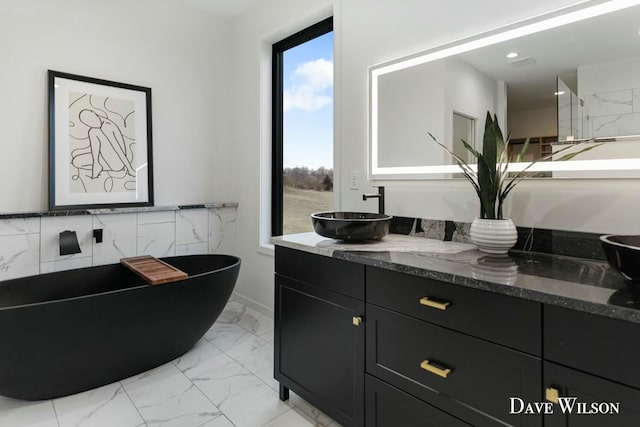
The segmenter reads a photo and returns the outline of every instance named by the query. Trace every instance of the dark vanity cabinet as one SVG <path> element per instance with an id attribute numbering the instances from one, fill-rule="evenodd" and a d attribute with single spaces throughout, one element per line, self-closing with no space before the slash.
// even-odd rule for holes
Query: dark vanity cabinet
<path id="1" fill-rule="evenodd" d="M 276 293 L 275 378 L 281 383 L 281 399 L 292 389 L 345 426 L 389 427 L 472 426 L 478 427 L 511 426 L 531 427 L 590 426 L 640 426 L 640 352 L 638 324 L 582 312 L 418 276 L 281 247 L 276 247 Z M 577 401 L 588 405 L 592 402 L 619 404 L 619 414 L 602 415 L 564 414 L 557 402 L 566 397 L 575 397 Z M 512 397 L 531 405 L 553 402 L 553 414 L 527 412 L 513 404 Z"/>
<path id="2" fill-rule="evenodd" d="M 280 398 L 286 400 L 290 389 L 325 412 L 344 426 L 364 426 L 364 344 L 365 335 L 364 320 L 364 266 L 358 264 L 310 254 L 276 246 L 275 305 L 275 379 L 280 382 Z"/>
<path id="3" fill-rule="evenodd" d="M 565 411 L 558 404 L 554 405 L 554 414 L 545 416 L 545 426 L 550 427 L 580 426 L 589 427 L 613 426 L 620 427 L 640 426 L 640 371 L 637 367 L 640 360 L 639 328 L 637 324 L 553 306 L 545 305 L 544 310 L 544 376 L 545 400 L 555 403 L 564 398 Z"/>

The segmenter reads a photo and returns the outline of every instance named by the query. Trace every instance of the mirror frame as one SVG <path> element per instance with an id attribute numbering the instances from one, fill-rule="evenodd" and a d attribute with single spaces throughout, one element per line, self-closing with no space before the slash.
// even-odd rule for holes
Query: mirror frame
<path id="1" fill-rule="evenodd" d="M 640 5 L 640 0 L 587 0 L 576 4 L 500 27 L 407 56 L 372 66 L 368 68 L 369 81 L 368 166 L 368 175 L 370 180 L 409 179 L 441 179 L 443 174 L 459 174 L 461 169 L 456 165 L 412 166 L 384 167 L 380 166 L 378 160 L 378 118 L 377 114 L 378 102 L 378 78 L 389 73 L 434 61 L 491 45 L 540 32 L 594 17 Z M 532 172 L 569 171 L 640 170 L 640 158 L 625 159 L 577 160 L 555 162 L 538 162 L 527 169 Z M 509 170 L 516 172 L 525 169 L 530 163 L 510 163 Z"/>

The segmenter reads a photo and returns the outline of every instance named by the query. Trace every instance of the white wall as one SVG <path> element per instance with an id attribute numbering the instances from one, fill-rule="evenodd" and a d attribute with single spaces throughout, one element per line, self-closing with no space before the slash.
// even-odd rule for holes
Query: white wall
<path id="1" fill-rule="evenodd" d="M 543 136 L 553 136 L 557 135 L 557 107 L 549 107 L 545 108 L 539 108 L 515 111 L 509 111 L 507 121 L 507 130 L 504 132 L 512 131 L 511 138 L 514 139 Z"/>
<path id="2" fill-rule="evenodd" d="M 156 205 L 233 200 L 234 196 L 226 181 L 230 168 L 229 61 L 229 25 L 217 17 L 174 0 L 3 0 L 0 10 L 0 127 L 2 131 L 0 138 L 0 212 L 43 210 L 47 208 L 48 173 L 47 169 L 47 69 L 143 86 L 152 87 L 153 150 Z"/>
<path id="3" fill-rule="evenodd" d="M 238 252 L 243 262 L 235 292 L 240 299 L 267 313 L 273 308 L 273 250 L 259 247 L 261 239 L 271 233 L 267 222 L 261 229 L 260 216 L 266 217 L 270 211 L 270 158 L 271 119 L 270 112 L 271 75 L 271 45 L 276 42 L 331 15 L 331 0 L 261 0 L 232 23 L 232 75 L 231 84 L 233 96 L 231 105 L 232 115 L 233 178 L 228 183 L 234 190 L 234 197 L 239 201 L 237 234 L 238 238 Z M 335 56 L 339 56 L 339 37 L 336 33 L 335 44 Z M 336 120 L 335 127 L 341 125 Z"/>
<path id="4" fill-rule="evenodd" d="M 428 131 L 439 141 L 444 143 L 449 140 L 445 137 L 445 81 L 446 72 L 444 59 L 381 75 L 378 84 L 378 166 L 383 167 L 442 165 L 450 157 L 440 147 L 426 140 Z"/>
<path id="5" fill-rule="evenodd" d="M 476 146 L 480 147 L 484 129 L 487 110 L 497 115 L 498 99 L 498 88 L 500 83 L 467 63 L 456 58 L 445 58 L 446 78 L 445 82 L 446 88 L 445 94 L 444 117 L 445 140 L 449 144 L 459 144 L 459 141 L 452 141 L 453 113 L 456 112 L 475 119 L 475 130 Z M 499 123 L 504 121 L 499 118 Z"/>

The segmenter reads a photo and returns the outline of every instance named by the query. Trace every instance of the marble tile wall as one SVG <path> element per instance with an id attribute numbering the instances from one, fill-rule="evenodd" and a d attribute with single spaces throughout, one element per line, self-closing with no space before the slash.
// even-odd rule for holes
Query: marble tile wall
<path id="1" fill-rule="evenodd" d="M 610 92 L 590 94 L 584 97 L 585 105 L 585 111 L 588 115 L 587 130 L 590 136 L 597 137 L 602 137 L 624 135 L 633 135 L 640 134 L 640 88 L 631 88 L 627 89 Z"/>
<path id="2" fill-rule="evenodd" d="M 121 258 L 147 254 L 157 257 L 206 253 L 235 253 L 236 207 L 231 207 L 206 208 L 143 212 L 64 216 L 49 216 L 25 218 L 0 219 L 0 281 L 37 274 L 118 262 Z M 59 256 L 59 233 L 66 230 L 76 231 L 81 251 L 77 254 Z M 103 242 L 97 244 L 93 236 L 93 229 L 103 229 Z"/>
<path id="3" fill-rule="evenodd" d="M 40 218 L 20 218 L 0 221 L 0 277 L 7 279 L 35 274 L 39 274 L 40 234 Z"/>

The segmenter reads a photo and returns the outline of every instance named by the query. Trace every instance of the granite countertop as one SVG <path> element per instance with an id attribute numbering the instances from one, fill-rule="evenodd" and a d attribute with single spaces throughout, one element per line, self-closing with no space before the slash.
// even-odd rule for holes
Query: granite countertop
<path id="1" fill-rule="evenodd" d="M 87 209 L 54 210 L 44 211 L 5 213 L 0 213 L 0 220 L 7 219 L 43 217 L 62 216 L 87 215 L 99 215 L 106 214 L 129 213 L 148 212 L 159 211 L 173 211 L 183 209 L 199 209 L 204 208 L 209 209 L 216 208 L 235 207 L 239 206 L 237 202 L 209 202 L 207 203 L 184 205 L 172 205 L 140 207 L 109 208 Z"/>
<path id="2" fill-rule="evenodd" d="M 420 237 L 390 234 L 379 242 L 361 243 L 346 243 L 322 237 L 312 232 L 275 237 L 270 240 L 275 245 L 401 272 L 526 299 L 633 322 L 640 323 L 640 286 L 633 289 L 621 276 L 602 261 L 532 252 L 510 251 L 508 255 L 490 255 L 479 252 L 473 244 L 448 242 Z"/>

